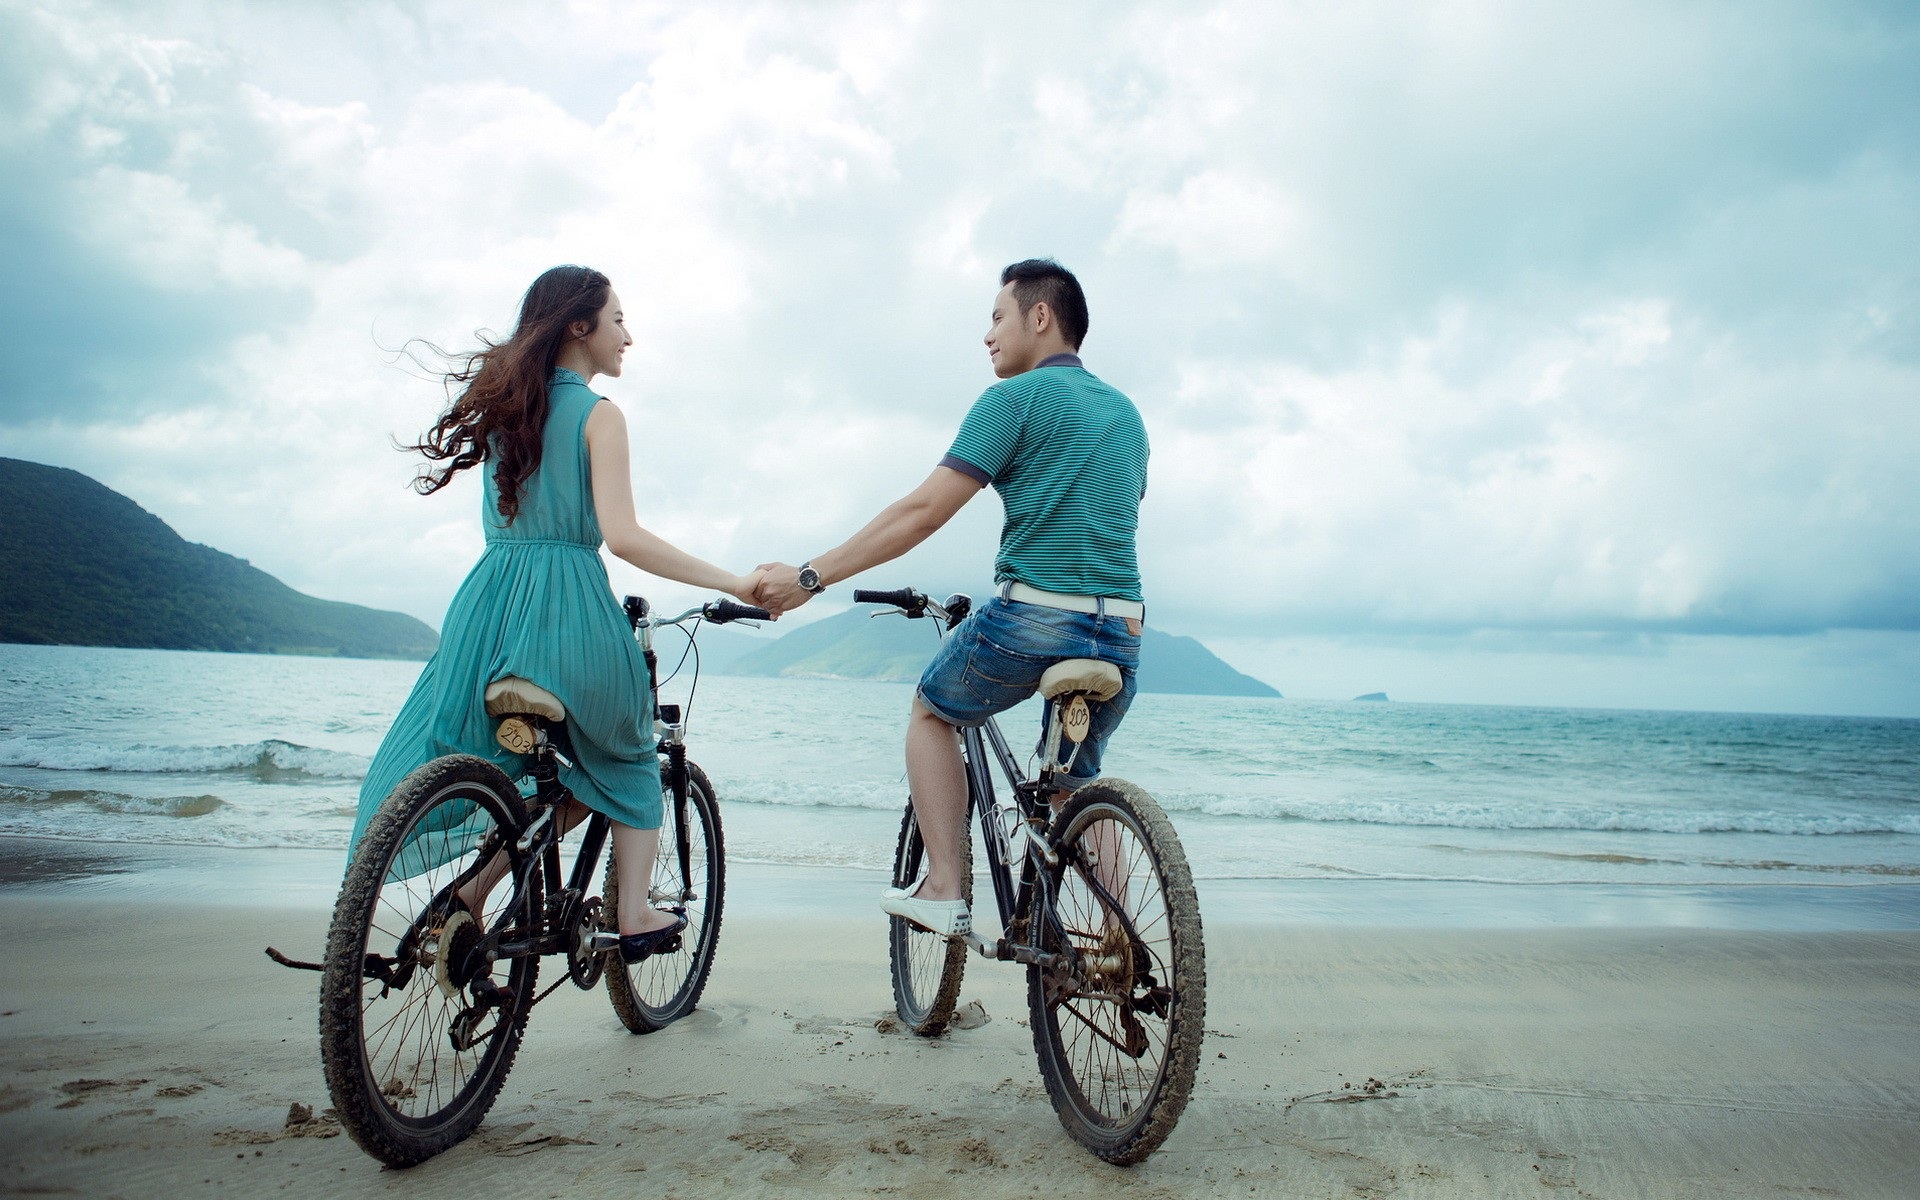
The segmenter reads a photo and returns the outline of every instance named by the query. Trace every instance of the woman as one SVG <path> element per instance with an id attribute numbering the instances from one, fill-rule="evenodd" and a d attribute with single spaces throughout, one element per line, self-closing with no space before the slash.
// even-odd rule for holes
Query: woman
<path id="1" fill-rule="evenodd" d="M 613 593 L 598 550 L 603 540 L 616 556 L 651 574 L 751 601 L 759 577 L 732 574 L 681 551 L 637 524 L 630 485 L 627 429 L 621 410 L 587 389 L 595 375 L 618 377 L 630 338 L 608 277 L 587 268 L 561 265 L 542 274 L 526 292 L 513 335 L 472 354 L 448 382 L 467 386 L 415 449 L 440 466 L 423 468 L 415 489 L 429 495 L 467 468 L 486 464 L 483 521 L 488 547 L 450 603 L 440 642 L 368 768 L 352 842 L 356 845 L 381 803 L 408 772 L 445 753 L 475 754 L 517 772 L 520 760 L 497 747 L 483 696 L 488 683 L 507 676 L 524 677 L 555 694 L 566 708 L 570 759 L 561 778 L 580 803 L 611 818 L 619 898 L 618 924 L 622 959 L 633 963 L 668 945 L 686 921 L 647 904 L 662 815 L 662 788 L 652 730 L 652 703 L 644 659 Z M 460 890 L 458 901 L 477 913 L 505 864 L 499 863 Z M 586 815 L 575 805 L 567 823 Z"/>

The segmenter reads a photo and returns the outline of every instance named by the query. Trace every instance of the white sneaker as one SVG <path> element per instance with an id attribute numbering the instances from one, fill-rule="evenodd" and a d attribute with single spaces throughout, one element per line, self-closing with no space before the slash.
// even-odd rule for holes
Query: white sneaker
<path id="1" fill-rule="evenodd" d="M 914 889 L 890 887 L 883 891 L 880 906 L 884 912 L 903 919 L 935 935 L 946 937 L 965 936 L 971 932 L 971 916 L 968 904 L 963 900 L 937 901 L 917 898 L 914 893 L 918 888 L 917 884 Z"/>

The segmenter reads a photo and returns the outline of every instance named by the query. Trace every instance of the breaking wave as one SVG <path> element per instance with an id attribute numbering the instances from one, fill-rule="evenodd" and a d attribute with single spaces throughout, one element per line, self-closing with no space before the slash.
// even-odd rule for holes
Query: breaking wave
<path id="1" fill-rule="evenodd" d="M 300 777 L 324 779 L 360 779 L 370 761 L 365 756 L 272 739 L 252 743 L 206 746 L 109 745 L 94 743 L 17 738 L 0 741 L 0 766 L 72 771 L 108 771 L 132 773 L 238 773 L 269 781 Z"/>

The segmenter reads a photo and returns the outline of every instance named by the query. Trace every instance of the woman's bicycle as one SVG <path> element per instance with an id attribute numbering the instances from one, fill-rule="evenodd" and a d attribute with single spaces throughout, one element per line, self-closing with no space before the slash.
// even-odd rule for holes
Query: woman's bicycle
<path id="1" fill-rule="evenodd" d="M 602 898 L 590 893 L 611 822 L 599 812 L 589 817 L 569 875 L 562 874 L 563 815 L 573 798 L 558 776 L 568 750 L 558 698 L 526 680 L 495 680 L 486 693 L 502 747 L 524 756 L 527 793 L 493 763 L 471 755 L 442 756 L 411 773 L 383 803 L 356 850 L 337 901 L 322 967 L 320 1030 L 326 1078 L 340 1123 L 362 1148 L 391 1167 L 413 1166 L 455 1145 L 477 1127 L 503 1086 L 533 1006 L 567 981 L 590 991 L 603 978 L 615 1013 L 634 1034 L 652 1033 L 693 1010 L 707 982 L 722 918 L 725 866 L 721 820 L 712 783 L 687 757 L 681 706 L 661 703 L 653 633 L 663 626 L 768 618 L 766 611 L 722 599 L 671 618 L 651 616 L 645 599 L 628 596 L 624 608 L 643 648 L 651 677 L 664 790 L 663 828 L 649 903 L 685 915 L 687 927 L 660 952 L 628 966 L 617 953 L 617 882 L 610 852 Z M 499 878 L 481 912 L 470 912 L 455 893 L 480 877 Z M 567 974 L 536 995 L 539 959 L 563 954 Z"/>
<path id="2" fill-rule="evenodd" d="M 1198 902 L 1180 840 L 1156 800 L 1135 785 L 1108 777 L 1080 787 L 1055 812 L 1050 801 L 1089 728 L 1091 706 L 1115 695 L 1122 684 L 1117 666 L 1089 659 L 1069 659 L 1046 671 L 1040 689 L 1047 705 L 1041 764 L 1032 779 L 1023 774 L 996 722 L 961 730 L 970 814 L 977 816 L 1002 930 L 993 940 L 976 932 L 947 939 L 897 916 L 890 920 L 889 954 L 897 1011 L 904 1024 L 923 1037 L 943 1033 L 953 1016 L 969 947 L 986 958 L 1027 964 L 1030 1024 L 1040 1067 L 1053 1106 L 1071 1136 L 1103 1160 L 1125 1165 L 1142 1161 L 1168 1137 L 1189 1099 L 1204 1033 L 1205 961 Z M 911 618 L 936 617 L 949 632 L 971 611 L 971 598 L 957 594 L 942 605 L 911 589 L 888 592 L 856 590 L 855 601 L 890 605 Z M 911 803 L 907 804 L 892 869 L 894 887 L 913 888 L 921 872 L 924 848 Z M 972 841 L 965 838 L 964 897 L 972 904 Z M 1009 785 L 1005 797 L 996 795 L 990 761 Z"/>

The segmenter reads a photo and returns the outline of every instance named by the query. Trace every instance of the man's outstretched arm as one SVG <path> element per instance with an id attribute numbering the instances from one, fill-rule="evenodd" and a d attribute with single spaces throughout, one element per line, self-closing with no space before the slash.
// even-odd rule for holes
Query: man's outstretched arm
<path id="1" fill-rule="evenodd" d="M 837 583 L 907 553 L 945 525 L 984 485 L 968 475 L 945 465 L 937 466 L 921 485 L 886 508 L 843 544 L 810 560 L 823 586 Z M 761 605 L 780 611 L 796 608 L 812 596 L 797 584 L 797 568 L 784 564 L 768 564 L 768 571 L 758 593 Z"/>

